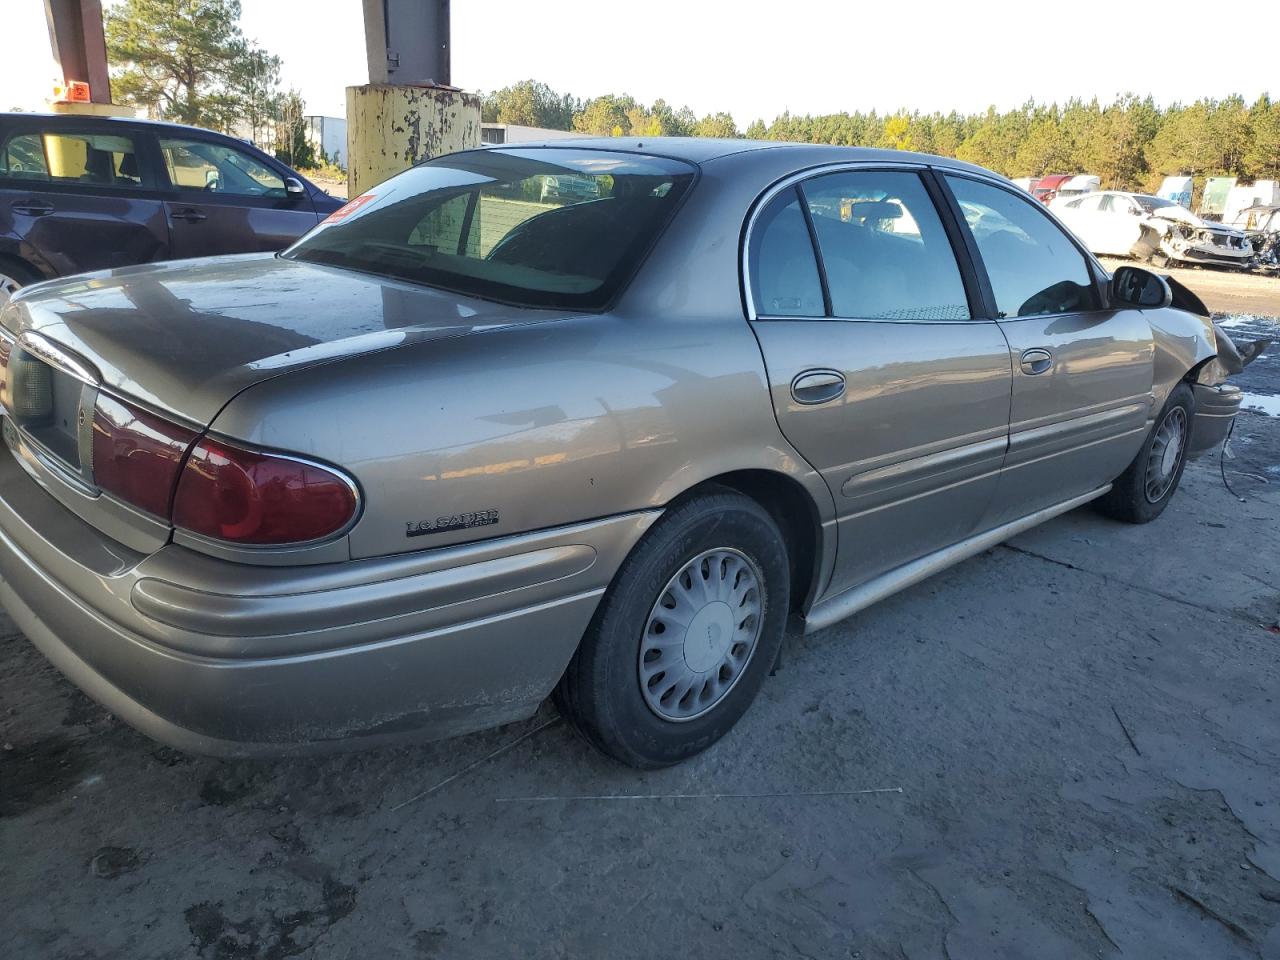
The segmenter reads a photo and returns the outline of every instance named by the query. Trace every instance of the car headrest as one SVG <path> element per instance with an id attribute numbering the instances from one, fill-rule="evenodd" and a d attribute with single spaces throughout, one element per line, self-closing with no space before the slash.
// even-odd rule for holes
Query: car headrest
<path id="1" fill-rule="evenodd" d="M 137 159 L 135 154 L 131 153 L 123 154 L 119 167 L 119 172 L 121 176 L 132 178 L 138 178 L 139 176 Z"/>

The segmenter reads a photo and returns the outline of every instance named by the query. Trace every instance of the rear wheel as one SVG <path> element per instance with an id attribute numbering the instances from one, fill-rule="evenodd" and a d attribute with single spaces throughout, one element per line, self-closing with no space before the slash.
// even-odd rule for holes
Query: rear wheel
<path id="1" fill-rule="evenodd" d="M 789 571 L 786 543 L 770 515 L 757 502 L 733 492 L 719 490 L 694 496 L 668 511 L 645 536 L 619 570 L 555 694 L 561 710 L 588 741 L 609 756 L 634 767 L 651 768 L 674 764 L 707 748 L 728 732 L 750 705 L 775 660 L 783 638 L 789 599 Z"/>
<path id="2" fill-rule="evenodd" d="M 1192 420 L 1194 399 L 1191 389 L 1186 383 L 1179 383 L 1171 393 L 1155 425 L 1134 460 L 1114 482 L 1111 490 L 1096 502 L 1102 512 L 1116 519 L 1133 523 L 1147 523 L 1161 514 L 1177 489 L 1185 464 Z"/>

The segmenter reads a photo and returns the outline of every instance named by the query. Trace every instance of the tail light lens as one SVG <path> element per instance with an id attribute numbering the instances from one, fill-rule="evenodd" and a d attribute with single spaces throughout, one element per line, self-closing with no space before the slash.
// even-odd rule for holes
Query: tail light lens
<path id="1" fill-rule="evenodd" d="M 246 545 L 284 545 L 318 540 L 339 532 L 354 519 L 358 504 L 354 485 L 342 475 L 316 464 L 282 456 L 244 450 L 206 437 L 194 446 L 179 480 L 171 517 L 175 526 L 210 538 Z"/>
<path id="2" fill-rule="evenodd" d="M 165 518 L 169 517 L 170 503 L 184 456 L 198 434 L 104 394 L 99 394 L 93 418 L 92 455 L 94 481 L 99 488 L 149 513 Z"/>

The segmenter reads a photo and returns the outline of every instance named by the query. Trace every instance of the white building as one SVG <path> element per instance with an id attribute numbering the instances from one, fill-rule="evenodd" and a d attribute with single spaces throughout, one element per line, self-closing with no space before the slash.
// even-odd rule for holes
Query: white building
<path id="1" fill-rule="evenodd" d="M 347 165 L 347 119 L 338 117 L 306 116 L 305 121 L 307 139 L 317 151 L 318 156 L 321 152 L 331 162 L 345 169 Z"/>
<path id="2" fill-rule="evenodd" d="M 490 145 L 562 139 L 583 138 L 583 134 L 575 132 L 502 123 L 481 123 L 481 144 Z"/>

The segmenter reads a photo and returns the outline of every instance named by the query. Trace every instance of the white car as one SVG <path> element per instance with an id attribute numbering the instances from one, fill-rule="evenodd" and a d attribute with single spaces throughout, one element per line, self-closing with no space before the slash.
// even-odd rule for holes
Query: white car
<path id="1" fill-rule="evenodd" d="M 1117 191 L 1102 191 L 1082 196 L 1056 199 L 1049 207 L 1095 254 L 1151 259 L 1158 263 L 1170 261 L 1242 267 L 1251 266 L 1255 251 L 1243 231 L 1201 219 L 1180 204 L 1154 196 Z"/>

